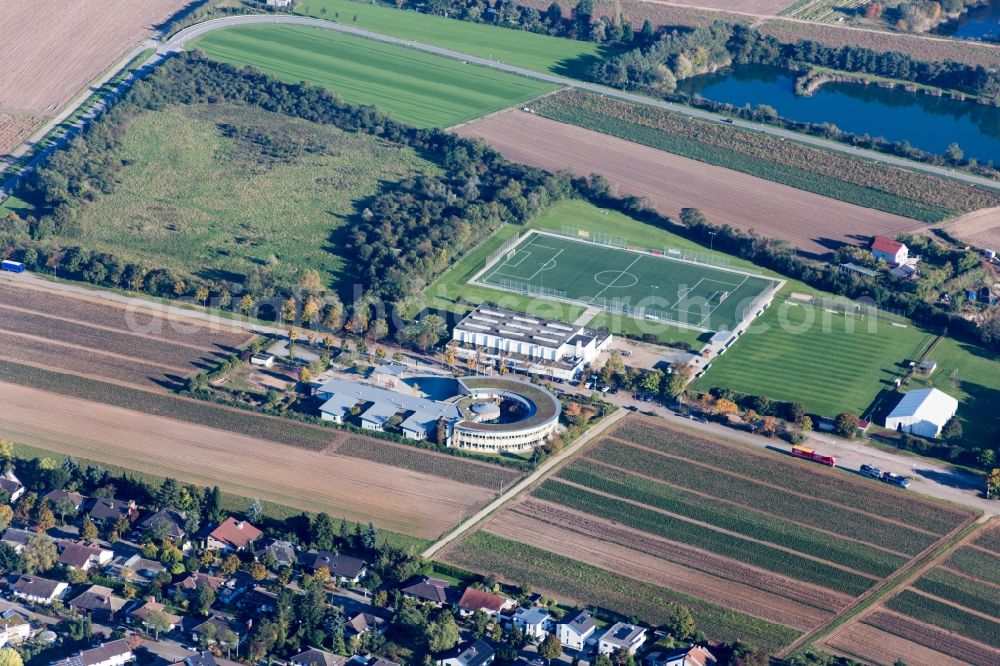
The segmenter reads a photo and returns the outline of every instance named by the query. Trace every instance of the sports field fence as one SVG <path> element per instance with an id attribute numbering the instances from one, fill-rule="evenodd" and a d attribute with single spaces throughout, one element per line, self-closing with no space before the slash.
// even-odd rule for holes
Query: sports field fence
<path id="1" fill-rule="evenodd" d="M 515 235 L 505 241 L 487 257 L 486 265 L 490 266 L 500 258 L 508 254 L 521 240 L 521 232 L 517 232 Z"/>
<path id="2" fill-rule="evenodd" d="M 726 255 L 707 250 L 687 248 L 673 248 L 665 246 L 661 248 L 651 248 L 630 243 L 622 236 L 591 231 L 563 224 L 561 230 L 543 229 L 544 232 L 594 244 L 665 257 L 674 260 L 706 266 L 733 269 L 732 258 Z M 734 270 L 750 275 L 763 276 L 759 272 L 742 266 Z"/>
<path id="3" fill-rule="evenodd" d="M 870 318 L 876 318 L 891 322 L 906 323 L 906 317 L 901 311 L 887 308 L 881 308 L 871 301 L 855 300 L 844 297 L 821 297 L 813 297 L 811 304 L 820 309 L 834 313 L 861 319 Z"/>
<path id="4" fill-rule="evenodd" d="M 490 286 L 498 287 L 510 291 L 530 296 L 546 297 L 564 300 L 570 300 L 564 290 L 553 289 L 520 280 L 495 276 L 491 281 Z"/>

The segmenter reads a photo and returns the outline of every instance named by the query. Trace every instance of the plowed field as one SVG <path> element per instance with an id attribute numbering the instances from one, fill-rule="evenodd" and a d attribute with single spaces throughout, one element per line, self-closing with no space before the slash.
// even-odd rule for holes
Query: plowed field
<path id="1" fill-rule="evenodd" d="M 146 387 L 160 387 L 181 381 L 186 375 L 209 366 L 215 360 L 247 342 L 251 334 L 183 319 L 168 317 L 68 295 L 59 294 L 0 280 L 0 318 L 4 323 L 0 336 L 0 358 L 50 367 L 59 370 Z"/>
<path id="2" fill-rule="evenodd" d="M 34 0 L 27 2 L 0 0 L 0 63 L 0 88 L 4 93 L 0 100 L 0 112 L 50 115 L 68 102 L 70 98 L 144 38 L 150 35 L 155 24 L 163 21 L 187 4 L 189 0 L 148 0 L 125 2 L 118 0 Z"/>
<path id="3" fill-rule="evenodd" d="M 308 511 L 323 511 L 355 521 L 372 521 L 380 527 L 422 538 L 434 538 L 457 523 L 461 514 L 469 515 L 495 495 L 491 490 L 356 458 L 325 454 L 167 418 L 142 413 L 0 382 L 0 437 L 49 450 L 200 485 L 219 485 L 223 490 Z"/>
<path id="4" fill-rule="evenodd" d="M 0 112 L 0 157 L 16 147 L 30 134 L 39 121 L 39 117 L 28 115 L 17 115 Z"/>
<path id="5" fill-rule="evenodd" d="M 710 222 L 758 232 L 764 236 L 786 240 L 810 255 L 823 256 L 845 243 L 856 243 L 858 238 L 877 234 L 892 235 L 913 227 L 913 220 L 854 205 L 686 158 L 606 135 L 520 111 L 507 111 L 459 127 L 454 131 L 463 136 L 484 139 L 508 158 L 552 171 L 569 170 L 579 175 L 601 174 L 611 182 L 619 194 L 646 197 L 659 212 L 675 218 L 684 207 L 700 208 Z"/>
<path id="6" fill-rule="evenodd" d="M 970 662 L 954 658 L 932 649 L 915 643 L 867 624 L 854 623 L 825 644 L 831 651 L 868 662 L 883 664 L 891 664 L 900 658 L 907 664 L 924 664 L 938 666 L 962 666 Z"/>

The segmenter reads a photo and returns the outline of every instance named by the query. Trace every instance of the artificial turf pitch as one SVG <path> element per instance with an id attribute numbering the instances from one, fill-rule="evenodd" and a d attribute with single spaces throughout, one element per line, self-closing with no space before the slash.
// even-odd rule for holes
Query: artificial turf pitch
<path id="1" fill-rule="evenodd" d="M 624 311 L 630 315 L 672 322 L 705 330 L 732 330 L 743 318 L 750 304 L 776 284 L 774 280 L 737 271 L 682 260 L 675 258 L 547 234 L 531 233 L 480 275 L 477 282 L 503 289 L 536 295 L 561 298 L 612 311 Z"/>

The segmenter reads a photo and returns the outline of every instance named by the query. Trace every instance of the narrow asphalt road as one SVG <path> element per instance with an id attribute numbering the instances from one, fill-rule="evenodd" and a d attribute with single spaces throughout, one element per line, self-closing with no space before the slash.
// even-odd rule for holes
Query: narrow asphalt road
<path id="1" fill-rule="evenodd" d="M 190 41 L 212 31 L 240 25 L 277 24 L 309 26 L 336 31 L 382 42 L 394 44 L 563 86 L 576 88 L 709 121 L 721 122 L 724 116 L 693 108 L 570 78 L 532 70 L 423 43 L 391 36 L 361 28 L 316 18 L 286 15 L 243 15 L 209 20 L 181 30 L 158 47 L 157 52 L 142 65 L 141 71 L 130 76 L 107 95 L 107 100 L 119 95 L 138 79 L 172 54 L 185 49 Z M 868 150 L 859 149 L 832 141 L 770 126 L 742 120 L 732 120 L 732 125 L 836 152 L 855 156 L 890 165 L 952 179 L 993 190 L 1000 190 L 1000 183 L 986 178 L 937 166 L 912 161 Z M 0 203 L 4 200 L 15 187 L 19 179 L 35 168 L 48 153 L 62 146 L 66 139 L 60 139 L 50 148 L 34 158 L 14 176 L 0 186 Z M 67 108 L 61 115 L 66 118 L 87 101 L 85 96 L 76 107 Z M 91 110 L 99 112 L 103 108 L 104 100 L 100 100 Z M 113 77 L 118 71 L 111 71 L 107 77 Z"/>

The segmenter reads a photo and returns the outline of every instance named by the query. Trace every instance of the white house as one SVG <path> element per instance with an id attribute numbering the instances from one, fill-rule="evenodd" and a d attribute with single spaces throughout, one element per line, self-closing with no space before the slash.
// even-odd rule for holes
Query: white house
<path id="1" fill-rule="evenodd" d="M 582 650 L 587 641 L 594 633 L 596 629 L 596 624 L 589 611 L 581 611 L 565 622 L 557 624 L 557 635 L 562 646 L 576 650 Z"/>
<path id="2" fill-rule="evenodd" d="M 36 576 L 24 574 L 20 576 L 11 588 L 12 593 L 15 598 L 41 604 L 49 604 L 56 600 L 64 597 L 68 589 L 68 584 L 64 582 L 54 581 Z"/>
<path id="3" fill-rule="evenodd" d="M 552 630 L 553 621 L 550 615 L 546 609 L 535 606 L 529 607 L 521 607 L 516 610 L 513 616 L 512 621 L 513 625 L 518 628 L 527 636 L 535 640 L 543 640 Z"/>
<path id="4" fill-rule="evenodd" d="M 883 260 L 890 264 L 898 266 L 906 263 L 908 258 L 908 247 L 901 242 L 884 236 L 876 236 L 870 247 L 871 252 L 875 258 Z"/>
<path id="5" fill-rule="evenodd" d="M 31 636 L 31 626 L 28 620 L 19 614 L 13 611 L 4 612 L 0 619 L 0 648 L 11 644 L 20 644 Z"/>
<path id="6" fill-rule="evenodd" d="M 9 470 L 0 477 L 0 489 L 6 491 L 9 497 L 9 502 L 12 503 L 18 500 L 25 493 L 25 488 L 13 471 Z"/>
<path id="7" fill-rule="evenodd" d="M 628 623 L 618 622 L 607 630 L 599 639 L 598 648 L 599 654 L 610 655 L 619 648 L 624 649 L 634 655 L 645 641 L 646 637 L 646 629 Z"/>
<path id="8" fill-rule="evenodd" d="M 58 545 L 60 552 L 59 563 L 70 569 L 76 569 L 87 571 L 94 567 L 103 567 L 112 561 L 114 554 L 111 550 L 102 548 L 95 544 L 63 540 Z"/>
<path id="9" fill-rule="evenodd" d="M 436 666 L 488 666 L 495 660 L 495 651 L 484 640 L 478 640 L 470 645 L 460 646 L 438 658 Z"/>
<path id="10" fill-rule="evenodd" d="M 646 660 L 647 666 L 716 666 L 717 660 L 714 655 L 706 648 L 699 646 L 693 646 L 666 652 L 657 652 L 649 656 Z"/>
<path id="11" fill-rule="evenodd" d="M 938 437 L 946 423 L 956 414 L 958 407 L 958 400 L 939 390 L 930 388 L 908 391 L 885 420 L 885 428 L 932 438 Z"/>
<path id="12" fill-rule="evenodd" d="M 83 651 L 77 655 L 53 663 L 53 666 L 121 666 L 134 660 L 134 656 L 126 640 L 121 639 L 102 644 L 99 647 Z"/>

